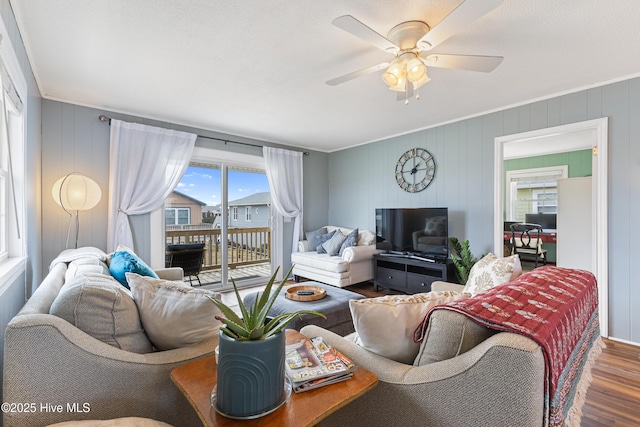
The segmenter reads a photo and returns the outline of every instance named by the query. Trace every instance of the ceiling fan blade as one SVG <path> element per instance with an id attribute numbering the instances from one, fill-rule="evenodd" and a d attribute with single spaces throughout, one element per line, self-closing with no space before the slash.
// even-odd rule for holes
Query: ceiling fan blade
<path id="1" fill-rule="evenodd" d="M 341 29 L 365 41 L 386 52 L 393 53 L 398 51 L 399 47 L 369 27 L 350 15 L 345 15 L 337 18 L 332 21 L 332 24 Z"/>
<path id="2" fill-rule="evenodd" d="M 429 50 L 441 43 L 450 37 L 455 33 L 466 28 L 473 22 L 495 9 L 503 3 L 503 0 L 466 0 L 457 7 L 418 41 L 417 46 L 424 50 Z"/>
<path id="3" fill-rule="evenodd" d="M 451 54 L 434 54 L 426 57 L 424 61 L 427 66 L 430 67 L 457 69 L 487 73 L 492 71 L 503 61 L 503 57 L 499 56 L 456 55 Z"/>
<path id="4" fill-rule="evenodd" d="M 347 74 L 327 81 L 326 84 L 328 85 L 335 86 L 359 77 L 384 69 L 390 65 L 387 61 L 370 67 L 353 72 Z"/>

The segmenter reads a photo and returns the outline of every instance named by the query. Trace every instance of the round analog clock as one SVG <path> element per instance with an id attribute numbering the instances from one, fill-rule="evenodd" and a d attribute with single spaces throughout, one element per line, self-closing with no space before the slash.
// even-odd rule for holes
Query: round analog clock
<path id="1" fill-rule="evenodd" d="M 395 171 L 395 177 L 396 181 L 401 188 L 408 192 L 415 193 L 423 190 L 428 187 L 435 175 L 435 162 L 433 157 L 427 150 L 420 148 L 414 148 L 405 152 L 398 160 Z"/>

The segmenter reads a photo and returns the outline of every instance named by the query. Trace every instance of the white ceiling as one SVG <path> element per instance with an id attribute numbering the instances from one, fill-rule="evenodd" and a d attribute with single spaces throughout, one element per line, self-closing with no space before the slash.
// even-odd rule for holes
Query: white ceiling
<path id="1" fill-rule="evenodd" d="M 329 79 L 388 60 L 393 57 L 330 24 L 334 18 L 348 13 L 383 35 L 400 21 L 423 20 L 433 27 L 462 1 L 458 0 L 347 0 L 241 0 L 135 0 L 10 0 L 43 98 L 78 104 L 294 146 L 330 152 L 526 102 L 640 74 L 640 0 L 507 0 L 497 9 L 437 46 L 432 53 L 445 53 L 504 56 L 502 64 L 490 74 L 430 68 L 431 81 L 420 90 L 421 100 L 411 99 L 408 105 L 395 100 L 395 93 L 387 89 L 378 72 L 334 87 L 324 84 Z"/>

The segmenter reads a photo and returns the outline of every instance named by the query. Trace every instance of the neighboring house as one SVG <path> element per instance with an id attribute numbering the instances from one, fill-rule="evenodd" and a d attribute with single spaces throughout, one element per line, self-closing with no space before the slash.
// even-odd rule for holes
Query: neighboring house
<path id="1" fill-rule="evenodd" d="M 202 210 L 207 204 L 180 192 L 175 191 L 166 199 L 165 206 L 165 227 L 195 225 L 202 225 Z"/>
<path id="2" fill-rule="evenodd" d="M 213 217 L 212 226 L 214 228 L 221 228 L 221 206 L 219 203 L 218 205 L 212 206 L 206 205 L 202 210 L 203 218 L 203 222 L 210 222 L 208 221 L 204 221 L 204 217 Z"/>
<path id="3" fill-rule="evenodd" d="M 229 228 L 236 228 L 267 227 L 270 225 L 270 211 L 271 201 L 270 192 L 259 192 L 246 197 L 229 202 Z"/>

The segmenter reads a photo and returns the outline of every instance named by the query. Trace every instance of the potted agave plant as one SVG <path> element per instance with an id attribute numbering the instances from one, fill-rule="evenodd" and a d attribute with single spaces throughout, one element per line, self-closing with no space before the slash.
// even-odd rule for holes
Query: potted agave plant
<path id="1" fill-rule="evenodd" d="M 219 413 L 232 418 L 253 418 L 270 413 L 286 401 L 285 368 L 285 335 L 283 331 L 288 324 L 299 315 L 306 314 L 326 317 L 317 311 L 304 310 L 268 317 L 269 312 L 292 269 L 285 275 L 276 290 L 271 292 L 279 267 L 271 277 L 265 289 L 249 308 L 245 306 L 234 281 L 232 280 L 241 315 L 216 298 L 209 298 L 223 313 L 215 318 L 223 322 L 220 329 L 217 375 L 217 385 L 212 394 L 212 404 Z"/>

